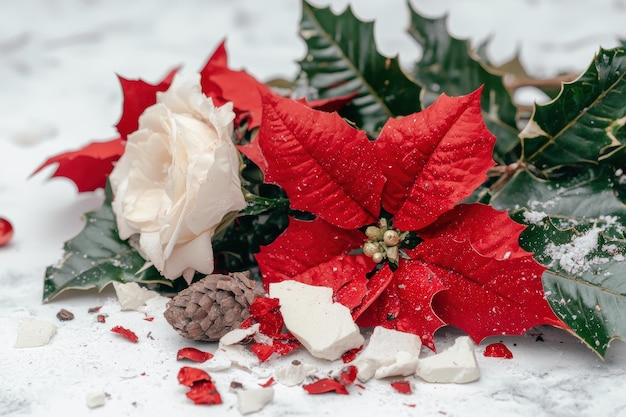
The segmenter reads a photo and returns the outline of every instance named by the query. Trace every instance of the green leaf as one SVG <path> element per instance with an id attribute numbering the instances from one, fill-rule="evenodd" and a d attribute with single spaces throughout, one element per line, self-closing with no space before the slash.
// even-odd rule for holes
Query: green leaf
<path id="1" fill-rule="evenodd" d="M 515 219 L 529 225 L 520 237 L 520 245 L 526 249 L 535 252 L 535 258 L 549 268 L 543 275 L 543 282 L 546 298 L 554 311 L 586 344 L 597 352 L 600 356 L 604 356 L 611 340 L 618 338 L 626 341 L 626 242 L 623 238 L 624 225 L 609 217 L 578 219 L 574 226 L 563 229 L 559 225 L 561 219 L 546 216 L 541 219 L 523 209 L 514 215 Z M 609 235 L 621 235 L 621 239 L 609 238 Z"/>
<path id="2" fill-rule="evenodd" d="M 554 100 L 544 105 L 536 105 L 531 120 L 520 134 L 523 151 L 523 160 L 547 174 L 560 167 L 584 162 L 595 163 L 609 150 L 621 144 L 618 132 L 626 122 L 626 78 L 626 56 L 624 49 L 618 48 L 608 50 L 601 48 L 589 67 L 579 78 L 572 82 L 564 84 L 560 93 Z"/>
<path id="3" fill-rule="evenodd" d="M 452 96 L 468 94 L 483 85 L 481 104 L 486 125 L 498 139 L 494 152 L 494 160 L 504 164 L 515 162 L 519 157 L 519 141 L 516 120 L 516 110 L 509 93 L 503 83 L 501 75 L 491 71 L 481 61 L 478 55 L 472 51 L 470 42 L 452 37 L 448 32 L 446 24 L 447 17 L 432 19 L 423 17 L 411 8 L 411 22 L 408 32 L 423 48 L 422 58 L 416 63 L 412 74 L 415 79 L 424 85 L 423 106 L 428 106 L 443 92 Z"/>
<path id="4" fill-rule="evenodd" d="M 357 96 L 341 111 L 342 115 L 373 136 L 377 136 L 379 131 L 388 118 L 415 113 L 421 110 L 420 99 L 421 87 L 408 77 L 401 69 L 397 58 L 389 58 L 377 53 L 372 22 L 362 22 L 356 18 L 349 7 L 341 15 L 336 15 L 328 8 L 316 8 L 303 1 L 302 6 L 303 11 L 300 26 L 300 34 L 307 44 L 308 53 L 299 64 L 307 77 L 311 87 L 316 89 L 320 98 L 329 98 L 342 96 L 358 92 Z"/>
<path id="5" fill-rule="evenodd" d="M 247 207 L 239 212 L 238 217 L 245 216 L 254 216 L 271 211 L 285 209 L 289 207 L 289 199 L 285 198 L 271 198 L 250 194 L 246 196 Z"/>
<path id="6" fill-rule="evenodd" d="M 101 208 L 97 211 L 86 213 L 86 224 L 83 230 L 75 237 L 64 244 L 65 254 L 58 264 L 47 268 L 44 282 L 43 301 L 48 302 L 63 292 L 70 289 L 79 289 L 84 290 L 94 288 L 101 290 L 111 282 L 146 282 L 171 285 L 171 282 L 163 278 L 154 267 L 139 272 L 146 262 L 127 241 L 119 240 L 114 214 L 111 207 L 112 194 L 109 184 L 105 191 L 105 200 Z"/>

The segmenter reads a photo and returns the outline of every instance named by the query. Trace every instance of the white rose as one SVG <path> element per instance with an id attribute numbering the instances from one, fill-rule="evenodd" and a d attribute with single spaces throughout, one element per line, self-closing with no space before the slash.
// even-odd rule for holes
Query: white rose
<path id="1" fill-rule="evenodd" d="M 217 108 L 201 91 L 199 74 L 183 78 L 177 76 L 168 90 L 157 95 L 157 103 L 146 109 L 139 119 L 139 129 L 128 137 L 125 151 L 110 175 L 110 180 L 114 197 L 112 204 L 120 238 L 125 239 L 138 235 L 138 251 L 167 278 L 174 279 L 183 275 L 189 282 L 196 271 L 207 275 L 213 271 L 212 237 L 226 214 L 244 208 L 246 204 L 241 188 L 239 173 L 239 155 L 232 141 L 234 115 L 231 102 Z"/>

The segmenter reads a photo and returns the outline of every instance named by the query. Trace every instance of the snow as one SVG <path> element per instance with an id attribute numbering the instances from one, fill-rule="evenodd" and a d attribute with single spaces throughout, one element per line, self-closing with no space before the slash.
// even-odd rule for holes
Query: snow
<path id="1" fill-rule="evenodd" d="M 67 292 L 46 305 L 41 303 L 44 270 L 62 257 L 62 244 L 82 229 L 84 212 L 98 208 L 104 195 L 100 192 L 77 195 L 74 185 L 63 179 L 47 181 L 51 168 L 30 179 L 30 174 L 50 155 L 82 146 L 92 140 L 113 139 L 121 108 L 121 94 L 115 74 L 155 82 L 174 66 L 182 65 L 185 72 L 199 69 L 219 42 L 226 37 L 232 67 L 245 68 L 261 79 L 293 76 L 305 51 L 304 42 L 296 36 L 300 8 L 298 0 L 230 1 L 106 0 L 6 0 L 0 3 L 0 216 L 10 219 L 16 231 L 11 243 L 0 250 L 0 416 L 96 415 L 103 416 L 239 415 L 236 394 L 228 389 L 234 380 L 251 389 L 294 360 L 319 370 L 316 376 L 339 370 L 344 364 L 316 359 L 304 351 L 257 366 L 234 351 L 228 354 L 251 370 L 238 366 L 210 371 L 225 402 L 219 406 L 195 406 L 185 396 L 186 388 L 179 385 L 175 375 L 185 363 L 176 361 L 177 350 L 188 345 L 215 353 L 217 345 L 182 340 L 161 315 L 164 307 L 160 297 L 150 300 L 142 311 L 122 311 L 112 286 L 99 293 L 94 290 Z M 417 406 L 421 415 L 626 416 L 626 345 L 620 341 L 613 342 L 604 361 L 567 332 L 541 326 L 521 337 L 491 337 L 474 348 L 481 373 L 481 380 L 463 385 L 438 385 L 410 378 L 415 392 L 408 396 L 397 394 L 386 380 L 369 380 L 363 389 L 349 387 L 350 395 L 310 396 L 300 386 L 273 385 L 274 399 L 255 415 L 263 416 L 376 415 L 415 415 Z M 479 42 L 492 35 L 489 51 L 496 63 L 506 61 L 518 51 L 531 74 L 548 75 L 585 69 L 599 46 L 616 47 L 618 38 L 626 38 L 626 1 L 602 0 L 590 4 L 585 0 L 477 0 L 473 2 L 413 0 L 414 7 L 433 18 L 447 11 L 452 34 Z M 404 32 L 408 20 L 404 0 L 375 1 L 353 0 L 355 13 L 365 19 L 377 18 L 376 31 L 382 52 L 389 55 L 399 53 L 402 64 L 409 65 L 421 52 Z M 30 348 L 15 348 L 20 321 L 30 318 L 54 323 L 58 329 L 47 345 Z M 482 356 L 485 345 L 502 340 L 515 356 L 510 361 Z M 446 327 L 436 334 L 437 348 L 443 352 L 462 332 Z M 140 339 L 136 345 L 109 331 L 116 324 L 134 330 Z M 75 319 L 62 322 L 55 318 L 61 307 L 73 312 Z M 94 394 L 105 404 L 92 410 L 87 404 Z M 333 10 L 340 10 L 347 1 L 333 1 Z M 89 307 L 103 306 L 98 313 L 88 313 Z M 106 323 L 98 323 L 97 314 L 105 315 Z M 329 0 L 315 0 L 316 5 L 327 5 Z M 206 369 L 214 359 L 198 366 Z M 544 342 L 535 341 L 540 333 Z"/>

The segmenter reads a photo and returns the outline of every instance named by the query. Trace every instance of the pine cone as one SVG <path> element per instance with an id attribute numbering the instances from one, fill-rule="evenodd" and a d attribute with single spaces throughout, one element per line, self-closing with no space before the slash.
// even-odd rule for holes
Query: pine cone
<path id="1" fill-rule="evenodd" d="M 243 321 L 249 316 L 249 307 L 253 300 L 264 294 L 257 287 L 255 282 L 249 279 L 249 272 L 238 272 L 227 275 L 211 274 L 178 293 L 173 299 L 168 302 L 164 315 L 167 321 L 185 338 L 202 341 L 217 341 L 225 334 L 231 330 L 238 328 Z"/>

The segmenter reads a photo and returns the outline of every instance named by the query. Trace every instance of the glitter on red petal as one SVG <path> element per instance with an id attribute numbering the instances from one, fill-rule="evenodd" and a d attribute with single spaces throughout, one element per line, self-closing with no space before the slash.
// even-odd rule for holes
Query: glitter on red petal
<path id="1" fill-rule="evenodd" d="M 486 357 L 494 357 L 508 359 L 512 359 L 513 355 L 511 351 L 502 343 L 494 343 L 487 345 L 483 354 Z"/>
<path id="2" fill-rule="evenodd" d="M 355 381 L 357 376 L 358 370 L 356 366 L 349 366 L 344 368 L 343 368 L 339 376 L 338 381 L 341 385 L 347 386 L 351 385 Z"/>
<path id="3" fill-rule="evenodd" d="M 265 383 L 259 384 L 261 387 L 266 388 L 274 384 L 275 381 L 273 377 L 270 377 Z"/>
<path id="4" fill-rule="evenodd" d="M 391 386 L 398 392 L 404 394 L 410 394 L 412 393 L 412 389 L 409 381 L 399 381 L 391 383 Z"/>
<path id="5" fill-rule="evenodd" d="M 187 359 L 195 362 L 202 363 L 212 358 L 213 354 L 191 347 L 186 347 L 180 349 L 177 353 L 177 360 Z"/>
<path id="6" fill-rule="evenodd" d="M 308 393 L 313 395 L 320 394 L 328 393 L 333 391 L 338 394 L 349 395 L 346 387 L 339 382 L 333 379 L 325 378 L 326 379 L 321 379 L 313 383 L 307 385 L 303 385 L 303 389 L 305 389 Z"/>
<path id="7" fill-rule="evenodd" d="M 269 345 L 261 343 L 256 343 L 252 345 L 251 344 L 250 348 L 253 353 L 258 357 L 261 362 L 265 362 L 271 356 L 274 351 L 273 347 Z"/>
<path id="8" fill-rule="evenodd" d="M 190 387 L 195 383 L 202 381 L 211 381 L 209 374 L 202 370 L 194 367 L 186 367 L 181 367 L 177 376 L 178 382 L 182 385 Z"/>
<path id="9" fill-rule="evenodd" d="M 111 329 L 111 331 L 120 334 L 125 338 L 130 341 L 134 343 L 138 343 L 138 338 L 136 334 L 132 331 L 128 329 L 121 326 L 116 326 Z"/>
<path id="10" fill-rule="evenodd" d="M 185 395 L 195 403 L 193 404 L 201 404 L 216 405 L 222 403 L 222 399 L 213 382 L 209 380 L 204 380 L 193 383 L 190 387 L 190 389 Z"/>
<path id="11" fill-rule="evenodd" d="M 363 349 L 363 345 L 362 347 L 352 349 L 346 352 L 342 355 L 342 360 L 344 364 L 352 362 L 356 357 L 359 352 Z"/>

